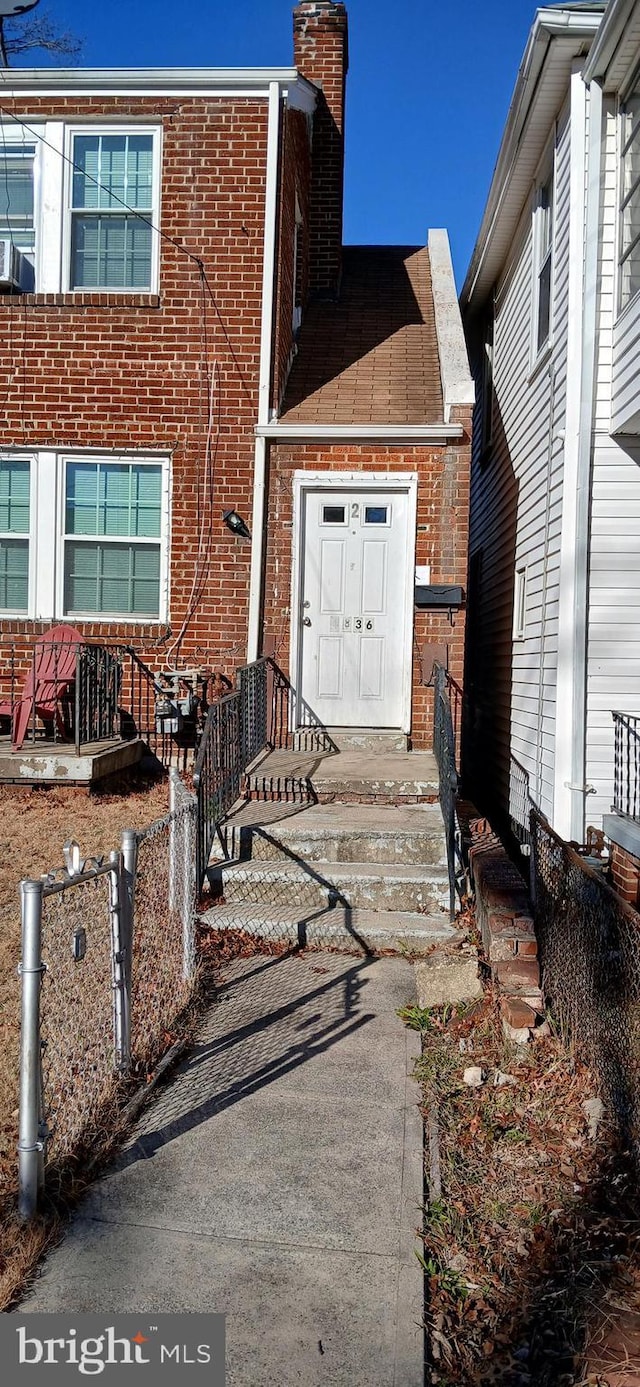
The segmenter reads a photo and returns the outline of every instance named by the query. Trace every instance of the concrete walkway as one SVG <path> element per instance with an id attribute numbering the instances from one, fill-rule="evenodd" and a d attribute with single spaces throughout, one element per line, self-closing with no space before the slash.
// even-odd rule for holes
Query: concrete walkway
<path id="1" fill-rule="evenodd" d="M 417 1086 L 409 1076 L 420 1048 L 417 1035 L 405 1029 L 394 1012 L 416 995 L 412 965 L 399 958 L 368 959 L 329 952 L 256 958 L 227 966 L 225 987 L 207 1013 L 192 1054 L 150 1103 L 115 1166 L 91 1190 L 61 1246 L 52 1253 L 22 1311 L 224 1311 L 227 1315 L 228 1385 L 235 1387 L 422 1387 L 422 1274 L 415 1252 L 422 1207 L 422 1135 Z"/>

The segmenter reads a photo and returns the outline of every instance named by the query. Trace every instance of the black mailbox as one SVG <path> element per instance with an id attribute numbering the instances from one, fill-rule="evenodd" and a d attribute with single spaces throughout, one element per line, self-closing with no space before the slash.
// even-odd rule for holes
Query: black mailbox
<path id="1" fill-rule="evenodd" d="M 440 608 L 449 609 L 462 607 L 463 601 L 463 588 L 459 585 L 431 585 L 415 586 L 415 606 L 419 608 Z"/>

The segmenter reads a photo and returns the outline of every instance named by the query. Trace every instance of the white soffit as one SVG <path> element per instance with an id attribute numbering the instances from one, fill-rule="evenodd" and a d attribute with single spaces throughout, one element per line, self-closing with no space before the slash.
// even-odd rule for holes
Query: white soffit
<path id="1" fill-rule="evenodd" d="M 522 210 L 531 188 L 539 162 L 554 121 L 568 93 L 573 62 L 588 50 L 602 18 L 604 4 L 582 8 L 538 10 L 518 75 L 480 229 L 460 298 L 462 310 L 478 311 L 490 292 L 508 255 Z"/>
<path id="2" fill-rule="evenodd" d="M 310 112 L 314 110 L 318 90 L 294 68 L 177 68 L 70 69 L 0 69 L 0 97 L 27 96 L 47 97 L 52 96 L 196 96 L 225 97 L 229 96 L 268 97 L 270 85 L 276 81 L 290 104 Z"/>
<path id="3" fill-rule="evenodd" d="M 589 55 L 584 72 L 585 81 L 601 80 L 606 93 L 617 92 L 640 56 L 640 8 L 635 0 L 611 0 Z"/>

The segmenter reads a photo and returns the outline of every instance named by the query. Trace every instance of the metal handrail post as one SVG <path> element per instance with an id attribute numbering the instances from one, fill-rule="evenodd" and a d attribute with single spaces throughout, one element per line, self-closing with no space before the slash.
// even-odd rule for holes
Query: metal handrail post
<path id="1" fill-rule="evenodd" d="M 41 1121 L 41 1071 L 40 1006 L 41 978 L 44 968 L 41 957 L 43 880 L 26 880 L 21 883 L 22 957 L 19 969 L 22 984 L 21 997 L 21 1035 L 19 1133 L 18 1149 L 19 1167 L 19 1216 L 27 1222 L 36 1215 L 39 1191 L 43 1186 L 45 1137 Z"/>
<path id="2" fill-rule="evenodd" d="M 75 752 L 79 757 L 81 744 L 81 690 L 82 662 L 81 647 L 76 647 L 76 654 L 75 698 Z"/>

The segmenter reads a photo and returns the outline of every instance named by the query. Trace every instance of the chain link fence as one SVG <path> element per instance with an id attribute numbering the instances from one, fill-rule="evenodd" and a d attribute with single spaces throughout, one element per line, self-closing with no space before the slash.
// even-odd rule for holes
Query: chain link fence
<path id="1" fill-rule="evenodd" d="M 134 884 L 134 926 L 131 955 L 131 1053 L 134 1063 L 146 1066 L 153 1063 L 172 1038 L 170 1032 L 176 1016 L 187 1002 L 192 988 L 195 965 L 196 844 L 195 802 L 176 774 L 172 779 L 172 810 L 168 816 L 135 835 L 137 851 Z"/>
<path id="2" fill-rule="evenodd" d="M 552 830 L 537 810 L 531 812 L 532 884 L 545 996 L 565 1039 L 573 1046 L 577 1054 L 599 1074 L 604 1092 L 624 1136 L 640 1161 L 640 916 L 615 893 L 602 876 Z"/>
<path id="3" fill-rule="evenodd" d="M 40 1031 L 42 1087 L 46 1100 L 46 1120 L 49 1154 L 56 1159 L 66 1159 L 82 1141 L 84 1132 L 96 1124 L 100 1109 L 117 1085 L 117 1072 L 113 1064 L 114 1042 L 112 956 L 110 929 L 114 877 L 109 869 L 75 882 L 62 883 L 58 889 L 43 891 L 41 964 Z"/>
<path id="4" fill-rule="evenodd" d="M 76 843 L 65 844 L 65 867 L 40 879 L 22 881 L 21 1044 L 19 1167 L 19 1205 L 22 1218 L 32 1218 L 43 1190 L 47 1163 L 62 1164 L 83 1154 L 114 1115 L 128 1075 L 147 1070 L 172 1043 L 172 1028 L 191 994 L 195 980 L 196 882 L 196 801 L 173 770 L 171 774 L 171 807 L 169 815 L 141 831 L 123 833 L 122 848 L 101 859 L 82 859 Z"/>

